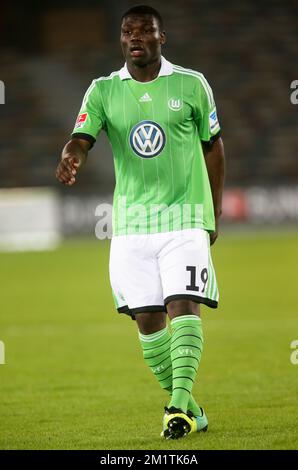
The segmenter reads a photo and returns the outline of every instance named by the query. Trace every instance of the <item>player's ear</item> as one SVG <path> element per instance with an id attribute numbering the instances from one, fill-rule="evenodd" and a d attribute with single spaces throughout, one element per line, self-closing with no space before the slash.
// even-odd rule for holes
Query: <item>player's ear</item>
<path id="1" fill-rule="evenodd" d="M 165 31 L 161 31 L 163 32 L 160 32 L 160 44 L 163 45 L 166 43 L 166 35 Z"/>

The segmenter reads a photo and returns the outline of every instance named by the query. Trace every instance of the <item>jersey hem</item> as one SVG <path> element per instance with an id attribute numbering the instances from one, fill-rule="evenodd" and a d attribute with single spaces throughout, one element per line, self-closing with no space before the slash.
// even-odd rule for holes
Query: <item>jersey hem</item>
<path id="1" fill-rule="evenodd" d="M 149 232 L 144 230 L 144 232 L 140 231 L 141 232 L 129 233 L 125 233 L 125 231 L 116 232 L 112 233 L 112 237 L 122 236 L 139 235 L 148 235 L 148 236 L 157 234 L 166 233 L 180 232 L 186 230 L 196 230 L 198 229 L 203 230 L 209 233 L 211 233 L 215 231 L 215 226 L 203 226 L 199 225 L 201 226 L 187 227 L 182 227 L 178 229 L 163 231 Z"/>

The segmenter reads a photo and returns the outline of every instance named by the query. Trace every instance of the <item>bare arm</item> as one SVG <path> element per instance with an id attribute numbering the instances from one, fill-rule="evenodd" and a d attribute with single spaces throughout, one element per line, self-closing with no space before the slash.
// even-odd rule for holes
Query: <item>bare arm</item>
<path id="1" fill-rule="evenodd" d="M 62 183 L 66 185 L 73 185 L 75 182 L 78 169 L 82 167 L 85 163 L 87 158 L 88 152 L 91 146 L 91 144 L 86 140 L 78 138 L 74 138 L 67 143 L 63 149 L 62 153 L 61 160 L 58 165 L 56 171 L 56 178 Z"/>
<path id="2" fill-rule="evenodd" d="M 212 245 L 214 243 L 218 235 L 218 224 L 222 211 L 222 199 L 224 183 L 225 171 L 225 160 L 224 147 L 221 137 L 213 143 L 211 147 L 203 144 L 203 150 L 207 169 L 210 183 L 213 201 L 216 227 L 215 231 L 210 236 L 210 241 Z"/>

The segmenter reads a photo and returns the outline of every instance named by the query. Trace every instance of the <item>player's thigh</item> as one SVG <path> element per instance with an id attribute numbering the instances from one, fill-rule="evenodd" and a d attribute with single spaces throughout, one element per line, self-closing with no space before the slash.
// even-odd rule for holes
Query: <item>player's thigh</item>
<path id="1" fill-rule="evenodd" d="M 183 310 L 190 304 L 182 303 L 174 304 L 173 301 L 188 300 L 197 303 L 204 303 L 212 307 L 217 307 L 218 294 L 214 269 L 211 258 L 209 236 L 208 232 L 198 229 L 189 229 L 182 231 L 174 236 L 170 243 L 160 253 L 159 261 L 163 290 L 165 304 L 172 306 L 171 311 L 178 310 L 183 314 Z"/>

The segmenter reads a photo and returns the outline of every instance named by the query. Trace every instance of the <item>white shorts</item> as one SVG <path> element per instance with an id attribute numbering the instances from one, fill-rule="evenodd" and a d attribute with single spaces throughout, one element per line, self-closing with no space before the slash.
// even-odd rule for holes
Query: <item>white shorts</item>
<path id="1" fill-rule="evenodd" d="M 149 312 L 166 311 L 166 306 L 171 300 L 186 299 L 205 304 L 213 308 L 217 307 L 219 297 L 215 273 L 211 259 L 209 235 L 207 231 L 200 229 L 184 229 L 186 230 L 149 234 L 138 234 L 114 236 L 111 241 L 109 271 L 110 269 L 110 280 L 116 307 L 119 313 L 127 313 L 134 318 L 135 314 L 142 312 Z"/>

